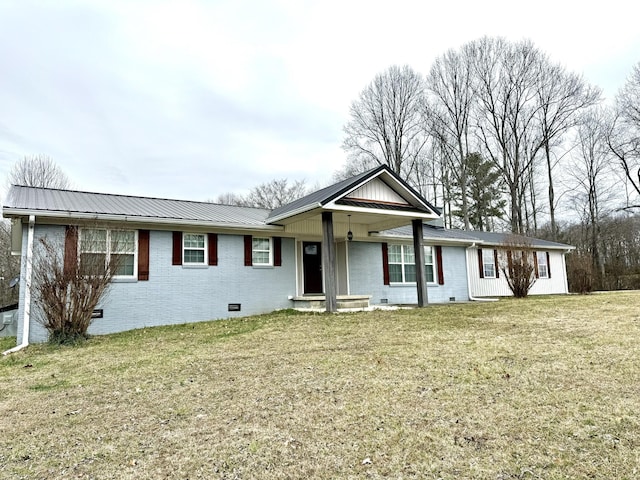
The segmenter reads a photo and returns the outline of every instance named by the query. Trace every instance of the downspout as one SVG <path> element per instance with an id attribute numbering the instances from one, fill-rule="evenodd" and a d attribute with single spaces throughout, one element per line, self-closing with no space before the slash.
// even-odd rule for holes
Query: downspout
<path id="1" fill-rule="evenodd" d="M 22 342 L 15 347 L 4 352 L 3 355 L 7 355 L 18 351 L 28 346 L 29 344 L 29 337 L 31 305 L 32 268 L 33 258 L 34 228 L 35 230 L 35 215 L 30 215 L 29 220 L 25 272 L 24 312 L 23 317 L 23 323 Z"/>
<path id="2" fill-rule="evenodd" d="M 562 252 L 561 260 L 562 258 L 562 264 L 564 280 L 563 281 L 565 292 L 565 294 L 569 294 L 568 283 L 568 278 L 566 264 L 566 254 L 571 252 L 571 250 L 566 250 Z M 550 268 L 549 265 L 548 268 Z"/>
<path id="3" fill-rule="evenodd" d="M 472 294 L 470 273 L 469 262 L 469 253 L 471 249 L 476 247 L 476 241 L 466 248 L 467 276 L 468 296 L 470 301 L 490 302 L 494 302 L 499 300 L 496 298 L 483 298 L 473 297 Z"/>

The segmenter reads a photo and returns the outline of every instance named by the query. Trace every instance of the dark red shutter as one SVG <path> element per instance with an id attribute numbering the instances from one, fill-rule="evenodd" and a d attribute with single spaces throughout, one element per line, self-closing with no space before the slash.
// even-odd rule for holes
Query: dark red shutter
<path id="1" fill-rule="evenodd" d="M 513 276 L 513 264 L 512 253 L 509 249 L 509 251 L 507 251 L 507 265 L 510 277 L 511 276 Z"/>
<path id="2" fill-rule="evenodd" d="M 442 258 L 442 248 L 441 246 L 437 246 L 435 247 L 436 251 L 436 258 L 437 268 L 438 284 L 440 285 L 444 285 L 444 276 Z"/>
<path id="3" fill-rule="evenodd" d="M 390 285 L 389 263 L 388 256 L 388 243 L 382 243 L 382 254 L 383 276 L 383 281 L 384 285 Z"/>
<path id="4" fill-rule="evenodd" d="M 280 237 L 273 237 L 274 259 L 274 266 L 278 266 L 276 267 L 282 266 L 282 238 Z"/>
<path id="5" fill-rule="evenodd" d="M 172 265 L 182 265 L 182 232 L 174 231 L 173 234 L 173 239 L 172 260 Z"/>
<path id="6" fill-rule="evenodd" d="M 218 235 L 214 233 L 208 233 L 208 265 L 213 266 L 218 266 Z"/>
<path id="7" fill-rule="evenodd" d="M 535 278 L 539 278 L 538 261 L 537 256 L 537 252 L 534 251 L 533 254 L 534 270 L 535 274 Z"/>
<path id="8" fill-rule="evenodd" d="M 479 247 L 478 252 L 479 273 L 480 278 L 484 278 L 484 270 L 483 255 L 482 248 L 481 250 Z"/>
<path id="9" fill-rule="evenodd" d="M 494 249 L 494 263 L 495 277 L 498 278 L 499 278 L 500 274 L 499 273 L 498 253 L 497 249 Z"/>
<path id="10" fill-rule="evenodd" d="M 547 264 L 547 272 L 548 278 L 551 278 L 550 263 L 550 255 L 548 251 L 546 252 Z"/>
<path id="11" fill-rule="evenodd" d="M 149 248 L 150 230 L 138 230 L 138 281 L 149 281 Z"/>
<path id="12" fill-rule="evenodd" d="M 65 275 L 73 275 L 77 268 L 78 257 L 77 259 L 78 251 L 78 228 L 74 226 L 67 226 L 65 233 L 64 265 L 64 271 Z"/>
<path id="13" fill-rule="evenodd" d="M 252 266 L 252 236 L 250 235 L 245 235 L 244 238 L 244 265 L 247 266 Z"/>

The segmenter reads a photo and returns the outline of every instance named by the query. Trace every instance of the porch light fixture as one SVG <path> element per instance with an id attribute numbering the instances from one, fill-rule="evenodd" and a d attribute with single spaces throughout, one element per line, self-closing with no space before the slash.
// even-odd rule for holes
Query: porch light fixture
<path id="1" fill-rule="evenodd" d="M 349 213 L 348 218 L 348 228 L 347 239 L 348 241 L 352 241 L 353 239 L 353 233 L 351 230 L 350 223 L 350 219 L 351 215 Z"/>

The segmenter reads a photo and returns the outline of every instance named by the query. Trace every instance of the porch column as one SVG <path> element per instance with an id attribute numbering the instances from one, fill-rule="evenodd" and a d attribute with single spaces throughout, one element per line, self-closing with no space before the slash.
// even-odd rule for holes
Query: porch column
<path id="1" fill-rule="evenodd" d="M 423 244 L 423 224 L 421 219 L 414 219 L 412 222 L 414 251 L 415 253 L 416 279 L 418 303 L 418 307 L 423 307 L 427 306 L 428 301 L 425 271 L 425 260 Z"/>
<path id="2" fill-rule="evenodd" d="M 326 301 L 326 312 L 337 312 L 337 301 L 336 262 L 333 227 L 333 219 L 332 212 L 322 212 L 322 218 L 323 241 L 322 244 L 322 266 L 324 274 L 324 290 Z"/>

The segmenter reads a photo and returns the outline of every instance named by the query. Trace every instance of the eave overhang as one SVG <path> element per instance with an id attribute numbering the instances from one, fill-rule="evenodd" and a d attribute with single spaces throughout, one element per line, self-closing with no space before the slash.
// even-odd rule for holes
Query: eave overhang
<path id="1" fill-rule="evenodd" d="M 187 226 L 201 228 L 210 228 L 249 231 L 267 231 L 278 232 L 283 231 L 283 227 L 278 225 L 254 224 L 248 224 L 229 222 L 219 222 L 194 219 L 167 218 L 109 214 L 98 214 L 90 212 L 79 212 L 17 209 L 4 207 L 2 215 L 6 218 L 28 218 L 31 214 L 41 219 L 46 219 L 48 223 L 55 223 L 54 220 L 59 220 L 63 223 L 68 224 L 73 221 L 88 223 L 92 222 L 101 223 L 100 222 L 154 225 L 162 226 L 166 228 L 170 226 Z"/>

